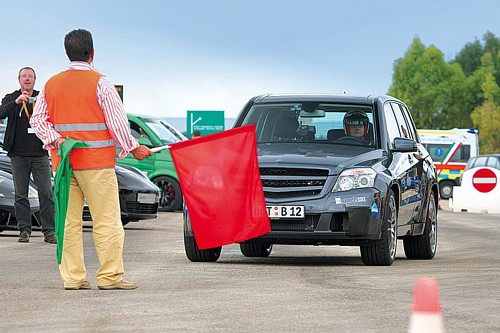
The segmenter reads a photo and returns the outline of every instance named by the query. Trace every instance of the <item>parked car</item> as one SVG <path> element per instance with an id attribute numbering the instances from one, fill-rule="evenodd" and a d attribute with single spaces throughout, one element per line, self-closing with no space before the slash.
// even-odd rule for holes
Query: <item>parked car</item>
<path id="1" fill-rule="evenodd" d="M 500 154 L 483 154 L 485 155 L 480 155 L 472 157 L 468 160 L 464 170 L 464 172 L 470 169 L 478 167 L 489 167 L 500 170 Z M 461 186 L 461 182 L 462 178 L 460 177 L 457 182 L 457 186 Z"/>
<path id="2" fill-rule="evenodd" d="M 170 154 L 168 150 L 161 150 L 152 156 L 140 161 L 134 158 L 129 154 L 125 159 L 117 159 L 117 163 L 124 165 L 129 165 L 137 168 L 146 173 L 148 177 L 160 190 L 159 210 L 164 211 L 174 211 L 181 208 L 182 204 L 182 195 L 176 171 Z M 158 147 L 182 141 L 187 139 L 182 133 L 164 119 L 152 116 L 131 114 L 127 114 L 131 131 L 134 137 L 138 139 L 139 143 L 143 144 L 149 147 Z M 117 146 L 117 155 L 120 148 Z"/>
<path id="3" fill-rule="evenodd" d="M 465 169 L 466 170 L 479 167 L 489 167 L 500 170 L 500 154 L 483 154 L 485 155 L 480 155 L 470 158 L 467 162 Z"/>
<path id="4" fill-rule="evenodd" d="M 11 173 L 5 171 L 0 168 L 0 232 L 7 230 L 17 230 L 17 222 L 14 211 L 14 193 L 15 193 L 13 180 Z M 28 194 L 28 198 L 31 209 L 32 223 L 34 227 L 41 227 L 37 212 L 39 212 L 39 205 L 38 194 L 35 188 L 29 185 Z"/>
<path id="5" fill-rule="evenodd" d="M 398 99 L 388 96 L 262 95 L 252 98 L 245 106 L 236 120 L 235 127 L 255 123 L 260 173 L 271 225 L 271 232 L 240 244 L 241 253 L 249 257 L 268 257 L 274 244 L 313 245 L 342 245 L 359 246 L 362 260 L 366 265 L 391 265 L 396 257 L 397 239 L 403 240 L 405 254 L 408 259 L 433 259 L 437 248 L 437 212 L 438 186 L 435 167 L 426 149 L 421 143 L 413 121 L 406 105 Z M 184 238 L 186 254 L 191 261 L 217 261 L 222 248 L 199 250 L 192 230 L 188 212 L 184 209 Z M 277 210 L 277 215 L 269 213 Z"/>
<path id="6" fill-rule="evenodd" d="M 135 222 L 146 219 L 153 219 L 157 217 L 159 197 L 159 192 L 158 187 L 154 184 L 139 170 L 133 167 L 124 165 L 115 165 L 115 171 L 118 181 L 121 218 L 122 224 L 125 225 L 131 222 Z M 84 206 L 83 221 L 91 221 L 91 216 L 87 205 Z"/>

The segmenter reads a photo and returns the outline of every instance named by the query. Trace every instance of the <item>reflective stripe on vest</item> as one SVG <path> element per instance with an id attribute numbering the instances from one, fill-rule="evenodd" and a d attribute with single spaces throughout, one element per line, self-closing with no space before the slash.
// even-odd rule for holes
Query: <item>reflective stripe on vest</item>
<path id="1" fill-rule="evenodd" d="M 74 131 L 96 131 L 107 130 L 107 127 L 105 123 L 82 123 L 78 124 L 56 124 L 54 125 L 54 129 L 59 132 Z"/>
<path id="2" fill-rule="evenodd" d="M 108 147 L 115 146 L 115 141 L 112 139 L 108 140 L 97 140 L 89 141 L 85 140 L 84 142 L 88 145 L 85 147 L 78 148 L 76 149 L 95 148 L 103 148 Z"/>

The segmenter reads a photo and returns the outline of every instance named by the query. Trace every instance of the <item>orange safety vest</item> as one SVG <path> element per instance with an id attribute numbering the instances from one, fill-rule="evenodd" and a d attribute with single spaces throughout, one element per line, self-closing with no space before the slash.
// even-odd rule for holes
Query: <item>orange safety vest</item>
<path id="1" fill-rule="evenodd" d="M 68 70 L 54 76 L 46 83 L 44 92 L 47 103 L 50 122 L 54 124 L 54 129 L 64 137 L 84 141 L 88 146 L 84 148 L 75 148 L 70 155 L 70 163 L 73 170 L 78 170 L 114 168 L 116 160 L 116 145 L 106 125 L 104 114 L 97 100 L 97 84 L 102 75 L 92 70 Z M 52 169 L 57 170 L 60 158 L 57 154 L 58 149 L 51 149 Z"/>

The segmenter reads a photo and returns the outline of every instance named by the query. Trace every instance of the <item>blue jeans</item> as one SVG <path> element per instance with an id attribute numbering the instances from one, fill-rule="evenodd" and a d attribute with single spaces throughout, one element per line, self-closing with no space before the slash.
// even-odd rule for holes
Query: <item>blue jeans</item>
<path id="1" fill-rule="evenodd" d="M 46 235 L 54 232 L 54 204 L 51 180 L 50 175 L 51 171 L 48 156 L 40 157 L 11 157 L 12 172 L 15 190 L 15 202 L 14 207 L 16 218 L 18 222 L 18 228 L 20 232 L 25 231 L 31 233 L 32 226 L 31 219 L 30 204 L 28 198 L 28 188 L 30 180 L 30 174 L 33 174 L 34 182 L 37 188 L 40 205 L 40 211 L 42 228 L 42 232 Z"/>

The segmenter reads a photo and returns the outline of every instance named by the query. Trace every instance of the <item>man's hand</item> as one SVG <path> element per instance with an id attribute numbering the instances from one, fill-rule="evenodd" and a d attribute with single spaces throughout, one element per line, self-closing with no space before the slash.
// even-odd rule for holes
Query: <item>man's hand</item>
<path id="1" fill-rule="evenodd" d="M 65 142 L 65 138 L 60 138 L 56 140 L 53 145 L 57 148 L 61 148 L 59 147 Z"/>
<path id="2" fill-rule="evenodd" d="M 136 148 L 131 152 L 134 158 L 139 159 L 137 160 L 142 160 L 148 157 L 153 155 L 153 153 L 147 146 L 141 145 L 140 146 Z"/>
<path id="3" fill-rule="evenodd" d="M 27 103 L 29 99 L 29 93 L 27 91 L 23 91 L 22 94 L 17 97 L 15 101 L 16 104 L 22 104 L 22 102 L 26 102 Z"/>

